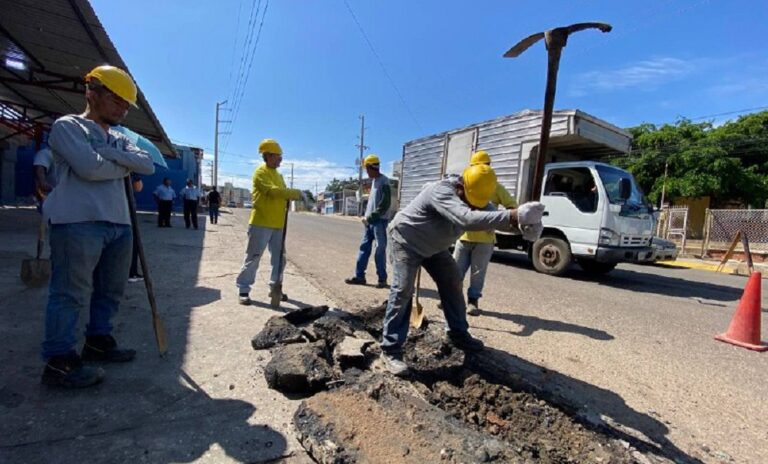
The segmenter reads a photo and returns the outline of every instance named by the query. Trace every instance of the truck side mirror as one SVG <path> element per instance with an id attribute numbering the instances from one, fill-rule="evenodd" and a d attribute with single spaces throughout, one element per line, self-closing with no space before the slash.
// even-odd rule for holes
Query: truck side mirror
<path id="1" fill-rule="evenodd" d="M 621 178 L 619 182 L 619 194 L 621 199 L 626 201 L 631 197 L 631 193 L 632 187 L 630 179 L 626 178 Z"/>

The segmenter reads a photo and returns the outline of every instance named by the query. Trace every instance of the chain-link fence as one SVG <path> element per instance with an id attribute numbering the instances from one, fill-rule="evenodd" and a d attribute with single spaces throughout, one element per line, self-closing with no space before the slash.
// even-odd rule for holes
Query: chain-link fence
<path id="1" fill-rule="evenodd" d="M 656 235 L 660 237 L 677 241 L 681 241 L 684 246 L 687 235 L 688 206 L 665 208 L 659 212 Z"/>
<path id="2" fill-rule="evenodd" d="M 709 209 L 705 223 L 704 254 L 708 254 L 711 250 L 727 250 L 732 242 L 739 230 L 748 237 L 751 252 L 768 253 L 768 209 L 738 210 L 721 210 Z M 734 251 L 743 252 L 743 246 L 739 243 Z"/>

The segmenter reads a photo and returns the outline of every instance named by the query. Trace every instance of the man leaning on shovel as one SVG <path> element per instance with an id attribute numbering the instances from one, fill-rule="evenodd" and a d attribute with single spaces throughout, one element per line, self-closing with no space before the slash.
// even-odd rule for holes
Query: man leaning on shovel
<path id="1" fill-rule="evenodd" d="M 44 384 L 73 388 L 90 386 L 101 381 L 104 375 L 103 369 L 84 366 L 83 362 L 127 362 L 134 358 L 135 350 L 119 348 L 111 333 L 113 328 L 111 320 L 117 311 L 127 279 L 132 247 L 132 232 L 124 179 L 133 172 L 150 176 L 155 170 L 149 154 L 137 148 L 123 135 L 110 129 L 124 120 L 130 105 L 136 105 L 137 88 L 130 76 L 122 69 L 105 65 L 94 68 L 85 76 L 87 105 L 84 114 L 63 116 L 53 123 L 49 139 L 58 174 L 58 184 L 46 200 L 44 214 L 50 225 L 52 272 L 45 318 L 45 339 L 42 345 L 42 356 L 47 362 L 41 379 Z M 89 310 L 90 318 L 86 328 L 82 357 L 75 350 L 77 339 L 75 332 L 79 315 L 82 309 Z"/>
<path id="2" fill-rule="evenodd" d="M 462 279 L 456 263 L 447 248 L 466 230 L 479 230 L 520 228 L 529 240 L 535 240 L 542 232 L 541 220 L 545 206 L 537 202 L 525 203 L 516 209 L 496 211 L 489 203 L 496 189 L 496 176 L 491 166 L 480 164 L 467 167 L 461 176 L 454 176 L 425 186 L 415 199 L 395 216 L 388 229 L 391 237 L 390 256 L 393 278 L 385 315 L 381 345 L 383 361 L 387 370 L 396 375 L 407 375 L 408 369 L 403 357 L 403 347 L 407 337 L 415 282 L 418 269 L 422 266 L 436 283 L 446 321 L 446 343 L 463 350 L 477 351 L 483 349 L 483 342 L 470 335 L 466 318 L 466 305 L 462 292 Z"/>

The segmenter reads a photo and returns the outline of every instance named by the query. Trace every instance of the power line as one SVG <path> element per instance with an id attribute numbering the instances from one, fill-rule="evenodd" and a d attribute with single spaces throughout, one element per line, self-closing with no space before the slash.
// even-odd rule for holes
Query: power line
<path id="1" fill-rule="evenodd" d="M 361 33 L 367 44 L 382 70 L 387 79 L 410 116 L 421 131 L 423 131 L 423 128 L 419 122 L 394 81 L 380 57 L 368 36 L 355 14 L 347 0 L 343 0 L 345 5 Z"/>

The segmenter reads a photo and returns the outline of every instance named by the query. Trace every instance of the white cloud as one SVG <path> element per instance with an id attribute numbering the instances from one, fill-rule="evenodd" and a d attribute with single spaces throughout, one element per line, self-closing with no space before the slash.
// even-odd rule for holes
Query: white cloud
<path id="1" fill-rule="evenodd" d="M 631 88 L 639 88 L 643 90 L 652 90 L 672 81 L 680 79 L 690 74 L 702 66 L 704 60 L 694 61 L 687 61 L 670 57 L 660 57 L 629 64 L 613 70 L 591 71 L 577 75 L 569 94 L 574 97 L 583 96 L 596 92 L 609 92 Z"/>
<path id="2" fill-rule="evenodd" d="M 285 158 L 282 163 L 280 171 L 288 184 L 290 183 L 291 171 L 291 163 L 293 163 L 293 171 L 294 187 L 304 190 L 310 190 L 314 193 L 316 186 L 318 190 L 322 191 L 325 187 L 333 178 L 344 179 L 350 177 L 357 177 L 358 173 L 357 168 L 350 163 L 346 166 L 323 158 L 307 159 L 293 159 Z"/>

